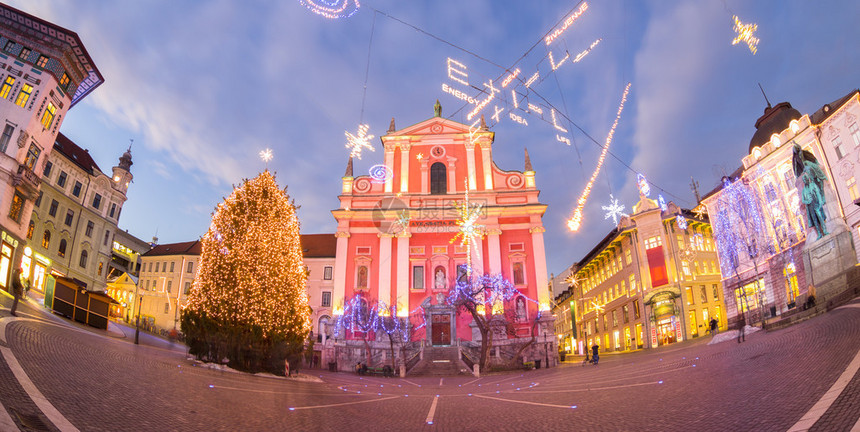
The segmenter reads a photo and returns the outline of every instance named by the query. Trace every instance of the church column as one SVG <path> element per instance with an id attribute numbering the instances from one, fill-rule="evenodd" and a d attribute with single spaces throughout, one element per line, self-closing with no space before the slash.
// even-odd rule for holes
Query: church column
<path id="1" fill-rule="evenodd" d="M 487 229 L 488 248 L 489 274 L 500 274 L 502 273 L 500 240 L 501 230 L 496 228 Z"/>
<path id="2" fill-rule="evenodd" d="M 391 274 L 392 265 L 391 261 L 392 243 L 393 234 L 383 233 L 378 233 L 380 253 L 379 274 L 379 282 L 377 300 L 384 303 L 389 306 L 392 304 L 391 299 Z"/>
<path id="3" fill-rule="evenodd" d="M 337 239 L 336 252 L 336 257 L 334 273 L 333 299 L 332 300 L 333 310 L 335 315 L 343 315 L 345 300 L 346 270 L 348 250 L 349 232 L 342 231 L 338 231 L 335 235 Z"/>
<path id="4" fill-rule="evenodd" d="M 409 267 L 409 245 L 411 234 L 406 230 L 397 233 L 397 260 L 396 303 L 398 311 L 398 316 L 405 317 L 409 315 L 409 281 L 411 269 Z"/>
<path id="5" fill-rule="evenodd" d="M 536 226 L 529 229 L 532 236 L 532 240 L 533 252 L 532 256 L 536 275 L 536 286 L 540 311 L 550 311 L 550 302 L 548 286 L 547 270 L 543 234 L 546 229 L 542 226 Z"/>
<path id="6" fill-rule="evenodd" d="M 395 145 L 393 144 L 385 143 L 384 148 L 385 153 L 384 160 L 385 166 L 393 172 L 394 163 L 394 159 Z M 393 176 L 385 179 L 384 189 L 385 193 L 393 193 L 393 180 L 394 182 Z"/>
<path id="7" fill-rule="evenodd" d="M 476 190 L 476 174 L 475 149 L 475 144 L 467 141 L 464 145 L 467 153 L 467 164 L 468 174 L 469 190 L 472 191 Z"/>
<path id="8" fill-rule="evenodd" d="M 457 158 L 450 156 L 447 159 L 447 173 L 448 177 L 447 192 L 451 194 L 457 193 L 458 187 L 459 187 L 456 182 L 457 180 L 455 170 Z"/>
<path id="9" fill-rule="evenodd" d="M 400 192 L 404 193 L 408 192 L 409 178 L 409 160 L 410 154 L 411 144 L 407 143 L 400 143 L 401 154 L 401 158 L 400 181 L 401 179 Z"/>
<path id="10" fill-rule="evenodd" d="M 424 156 L 420 161 L 421 183 L 421 188 L 420 193 L 424 194 L 428 194 L 430 192 L 429 185 L 429 162 L 428 157 Z"/>
<path id="11" fill-rule="evenodd" d="M 493 180 L 492 159 L 491 152 L 490 143 L 487 139 L 487 141 L 480 144 L 482 153 L 482 160 L 484 179 L 485 190 L 493 190 Z"/>

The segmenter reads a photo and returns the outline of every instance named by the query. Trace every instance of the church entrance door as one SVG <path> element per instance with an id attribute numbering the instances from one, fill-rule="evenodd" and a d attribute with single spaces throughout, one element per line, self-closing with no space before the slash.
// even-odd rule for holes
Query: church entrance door
<path id="1" fill-rule="evenodd" d="M 432 314 L 432 343 L 434 346 L 439 345 L 451 345 L 451 316 L 448 314 Z"/>

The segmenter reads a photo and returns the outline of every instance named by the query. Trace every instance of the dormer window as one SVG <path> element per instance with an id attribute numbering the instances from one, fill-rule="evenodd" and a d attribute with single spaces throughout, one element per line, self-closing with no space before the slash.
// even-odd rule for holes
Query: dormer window
<path id="1" fill-rule="evenodd" d="M 777 148 L 781 145 L 781 141 L 778 134 L 773 134 L 771 137 L 771 142 L 773 145 L 773 146 Z"/>
<path id="2" fill-rule="evenodd" d="M 29 56 L 32 51 L 30 48 L 24 47 L 21 51 L 18 56 L 19 59 L 26 60 Z"/>
<path id="3" fill-rule="evenodd" d="M 757 147 L 754 149 L 752 154 L 755 159 L 758 160 L 761 158 L 761 150 Z"/>
<path id="4" fill-rule="evenodd" d="M 37 61 L 36 64 L 39 68 L 45 68 L 47 65 L 49 59 L 47 56 L 41 55 L 40 56 Z"/>
<path id="5" fill-rule="evenodd" d="M 790 123 L 790 130 L 795 134 L 799 132 L 800 128 L 799 122 L 796 120 L 792 120 Z"/>

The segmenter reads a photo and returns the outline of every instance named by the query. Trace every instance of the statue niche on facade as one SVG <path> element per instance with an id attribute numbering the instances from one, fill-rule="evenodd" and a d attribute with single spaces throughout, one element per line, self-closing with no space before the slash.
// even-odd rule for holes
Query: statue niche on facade
<path id="1" fill-rule="evenodd" d="M 825 186 L 827 178 L 814 155 L 810 152 L 802 149 L 795 141 L 793 148 L 792 167 L 797 180 L 796 184 L 806 215 L 807 227 L 815 228 L 819 239 L 829 234 L 826 228 L 826 221 L 827 217 L 824 208 L 826 203 L 825 198 Z"/>

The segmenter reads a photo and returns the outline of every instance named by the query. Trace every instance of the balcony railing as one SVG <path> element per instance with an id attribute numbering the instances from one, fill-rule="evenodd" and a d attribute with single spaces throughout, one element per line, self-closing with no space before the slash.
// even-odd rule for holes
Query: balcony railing
<path id="1" fill-rule="evenodd" d="M 27 199 L 33 199 L 37 196 L 41 182 L 41 180 L 38 175 L 28 168 L 23 164 L 19 164 L 17 173 L 13 178 L 13 186 L 22 186 L 27 195 Z"/>

